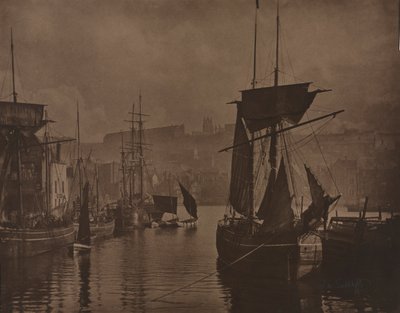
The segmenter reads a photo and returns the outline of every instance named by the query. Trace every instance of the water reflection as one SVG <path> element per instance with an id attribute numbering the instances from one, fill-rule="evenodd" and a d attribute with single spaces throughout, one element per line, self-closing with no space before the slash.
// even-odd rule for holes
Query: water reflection
<path id="1" fill-rule="evenodd" d="M 67 257 L 67 251 L 60 251 L 57 253 L 37 256 L 25 259 L 9 260 L 0 260 L 1 270 L 1 301 L 0 306 L 1 310 L 9 312 L 13 311 L 17 311 L 21 312 L 26 311 L 45 311 L 50 310 L 54 305 L 54 301 L 52 295 L 59 291 L 59 285 L 51 283 L 56 279 L 62 279 L 62 277 L 54 277 L 52 269 L 63 267 L 63 262 Z M 63 303 L 63 299 L 58 299 L 58 305 L 62 307 Z"/>
<path id="2" fill-rule="evenodd" d="M 400 309 L 400 280 L 399 269 L 395 269 L 390 272 L 375 272 L 353 275 L 349 275 L 344 277 L 337 274 L 324 274 L 321 280 L 322 294 L 322 306 L 325 312 L 335 312 L 339 311 L 350 312 L 398 312 Z"/>
<path id="3" fill-rule="evenodd" d="M 80 312 L 91 312 L 90 307 L 91 302 L 90 297 L 91 293 L 90 292 L 90 253 L 86 253 L 78 256 L 77 260 L 79 268 L 80 286 L 79 293 L 79 300 Z"/>
<path id="4" fill-rule="evenodd" d="M 228 269 L 218 262 L 217 264 L 218 270 L 218 277 L 225 292 L 224 300 L 230 312 L 310 312 L 321 312 L 321 296 L 319 292 L 316 292 L 305 283 L 300 284 L 283 281 L 259 279 L 253 276 L 251 278 L 243 273 L 238 273 Z"/>
<path id="5" fill-rule="evenodd" d="M 261 280 L 228 270 L 224 270 L 216 263 L 217 255 L 215 244 L 215 222 L 223 213 L 223 209 L 202 207 L 203 213 L 201 223 L 195 228 L 163 229 L 152 229 L 140 230 L 115 238 L 96 243 L 89 254 L 71 257 L 63 250 L 23 260 L 1 261 L 1 280 L 0 311 L 5 312 L 178 312 L 186 313 L 209 312 L 307 312 L 400 312 L 400 270 L 383 272 L 377 275 L 347 277 L 341 278 L 336 274 L 331 276 L 321 273 L 306 280 L 294 283 Z M 151 300 L 187 285 L 191 285 L 158 301 Z M 195 284 L 190 284 L 218 270 L 217 274 Z"/>

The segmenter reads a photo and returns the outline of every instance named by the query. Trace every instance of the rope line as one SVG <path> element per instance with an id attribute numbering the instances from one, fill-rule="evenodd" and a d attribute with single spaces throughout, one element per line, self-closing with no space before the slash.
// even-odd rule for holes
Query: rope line
<path id="1" fill-rule="evenodd" d="M 340 195 L 340 192 L 335 180 L 331 171 L 328 165 L 326 160 L 325 155 L 324 155 L 321 147 L 317 136 L 314 131 L 313 127 L 310 123 L 310 127 L 314 136 L 316 142 L 322 157 L 328 172 L 336 189 L 336 190 Z M 307 115 L 307 119 L 308 117 L 308 113 L 306 113 Z"/>
<path id="2" fill-rule="evenodd" d="M 155 302 L 170 295 L 192 286 L 216 274 L 220 271 L 222 271 L 232 266 L 242 260 L 246 257 L 253 253 L 265 245 L 265 243 L 263 243 L 239 258 L 223 267 L 222 269 L 214 271 L 215 272 L 210 273 L 205 276 L 201 278 L 182 287 L 173 290 L 160 296 L 149 301 L 151 302 Z"/>

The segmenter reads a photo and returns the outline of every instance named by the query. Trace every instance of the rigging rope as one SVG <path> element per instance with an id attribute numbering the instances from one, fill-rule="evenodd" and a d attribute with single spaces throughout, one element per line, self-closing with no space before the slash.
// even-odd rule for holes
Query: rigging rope
<path id="1" fill-rule="evenodd" d="M 330 169 L 328 165 L 325 157 L 322 151 L 322 149 L 319 142 L 318 138 L 315 133 L 312 125 L 310 123 L 310 127 L 314 136 L 316 142 L 322 157 L 329 174 L 335 187 L 337 192 L 340 194 L 340 192 L 335 180 Z M 306 111 L 307 117 L 308 119 L 308 114 Z"/>

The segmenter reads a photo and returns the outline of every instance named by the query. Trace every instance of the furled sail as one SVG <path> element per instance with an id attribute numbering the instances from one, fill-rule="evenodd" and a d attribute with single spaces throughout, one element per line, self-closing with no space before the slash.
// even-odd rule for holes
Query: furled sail
<path id="1" fill-rule="evenodd" d="M 308 208 L 303 213 L 301 217 L 303 222 L 303 231 L 306 232 L 316 228 L 323 219 L 325 227 L 328 219 L 329 208 L 332 203 L 339 199 L 340 195 L 336 197 L 332 197 L 328 194 L 325 191 L 314 175 L 311 171 L 310 168 L 305 165 L 305 169 L 307 174 L 308 182 L 309 183 L 312 202 Z"/>
<path id="2" fill-rule="evenodd" d="M 229 201 L 235 211 L 246 216 L 248 213 L 249 205 L 251 200 L 250 197 L 250 186 L 252 178 L 250 165 L 251 165 L 252 152 L 246 131 L 241 118 L 241 115 L 238 110 L 234 136 L 234 144 L 245 143 L 234 148 L 233 149 L 232 154 L 231 173 L 230 190 Z"/>
<path id="3" fill-rule="evenodd" d="M 90 231 L 89 210 L 89 184 L 90 183 L 86 182 L 83 189 L 82 198 L 82 204 L 80 208 L 79 223 L 78 233 L 77 237 L 77 241 L 82 244 L 90 245 Z"/>
<path id="4" fill-rule="evenodd" d="M 166 213 L 177 214 L 177 197 L 171 196 L 153 195 L 154 205 L 155 209 L 158 211 Z"/>
<path id="5" fill-rule="evenodd" d="M 317 93 L 325 91 L 320 89 L 310 92 L 308 90 L 310 82 L 303 83 L 251 89 L 242 91 L 242 101 L 238 103 L 238 107 L 243 115 L 248 129 L 252 132 L 258 131 L 275 125 L 282 121 L 286 121 L 292 124 L 297 124 L 301 119 L 313 101 Z"/>
<path id="6" fill-rule="evenodd" d="M 196 201 L 186 188 L 185 189 L 181 183 L 179 183 L 180 188 L 184 199 L 183 203 L 189 215 L 196 219 L 198 218 L 197 213 L 197 205 Z"/>
<path id="7" fill-rule="evenodd" d="M 277 177 L 275 181 L 271 198 L 270 202 L 264 209 L 264 221 L 262 227 L 262 231 L 270 231 L 278 229 L 287 228 L 291 228 L 293 224 L 294 216 L 292 208 L 292 199 L 289 188 L 285 166 L 283 159 L 282 158 L 280 165 Z"/>

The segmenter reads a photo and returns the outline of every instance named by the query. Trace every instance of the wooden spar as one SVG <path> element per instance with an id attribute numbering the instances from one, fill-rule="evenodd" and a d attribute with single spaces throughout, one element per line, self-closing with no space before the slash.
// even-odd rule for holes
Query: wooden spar
<path id="1" fill-rule="evenodd" d="M 48 125 L 46 122 L 45 129 L 44 137 L 45 145 L 45 191 L 46 209 L 46 213 L 49 214 L 50 212 L 50 184 L 51 182 L 49 170 L 49 157 L 48 140 L 49 136 L 48 135 Z M 45 111 L 45 116 L 47 120 L 47 111 Z"/>
<path id="2" fill-rule="evenodd" d="M 258 1 L 256 4 L 255 16 L 255 20 L 254 37 L 254 42 L 253 61 L 253 72 L 252 87 L 254 90 L 256 83 L 256 60 L 257 42 L 257 19 L 258 5 Z"/>
<path id="3" fill-rule="evenodd" d="M 250 148 L 251 150 L 250 155 L 251 155 L 249 164 L 250 184 L 249 188 L 250 196 L 249 194 L 250 202 L 249 210 L 248 214 L 249 218 L 253 218 L 254 214 L 254 158 L 253 160 L 254 152 L 254 145 L 250 143 Z M 256 2 L 255 18 L 254 39 L 253 63 L 253 71 L 252 88 L 255 89 L 256 85 L 256 70 L 257 42 L 257 12 L 258 14 L 259 5 L 258 0 Z M 251 137 L 253 143 L 254 139 L 254 135 L 252 132 Z"/>
<path id="4" fill-rule="evenodd" d="M 125 204 L 126 190 L 125 170 L 125 159 L 124 144 L 123 135 L 122 131 L 120 132 L 121 136 L 121 157 L 122 175 L 122 192 L 123 204 Z"/>
<path id="5" fill-rule="evenodd" d="M 278 86 L 279 82 L 278 74 L 279 72 L 279 0 L 278 0 L 277 5 L 277 9 L 276 28 L 276 61 L 274 74 L 274 86 Z"/>
<path id="6" fill-rule="evenodd" d="M 132 102 L 132 108 L 131 129 L 131 157 L 130 178 L 130 202 L 131 206 L 133 203 L 133 199 L 135 192 L 135 141 L 135 129 L 134 120 L 135 108 L 135 104 L 136 103 Z"/>
<path id="7" fill-rule="evenodd" d="M 96 179 L 96 212 L 97 210 L 96 218 L 96 222 L 98 222 L 99 214 L 99 182 L 98 167 L 97 163 L 95 163 Z"/>
<path id="8" fill-rule="evenodd" d="M 82 178 L 81 161 L 80 142 L 80 124 L 79 107 L 79 103 L 77 100 L 77 156 L 78 176 L 79 196 L 79 204 L 81 210 L 82 200 Z"/>
<path id="9" fill-rule="evenodd" d="M 62 139 L 64 140 L 47 141 L 40 143 L 37 144 L 27 145 L 23 147 L 20 148 L 23 149 L 24 149 L 37 146 L 47 146 L 47 145 L 60 143 L 67 142 L 71 142 L 77 140 L 75 139 Z"/>
<path id="10" fill-rule="evenodd" d="M 140 172 L 140 197 L 141 203 L 143 200 L 143 190 L 144 192 L 143 183 L 143 145 L 142 147 L 143 141 L 143 130 L 142 111 L 142 98 L 141 91 L 139 91 L 139 152 Z"/>
<path id="11" fill-rule="evenodd" d="M 224 152 L 232 149 L 239 146 L 256 141 L 261 139 L 270 137 L 277 134 L 297 128 L 306 125 L 332 116 L 335 119 L 336 115 L 344 112 L 344 110 L 340 110 L 319 117 L 308 121 L 304 122 L 285 128 L 279 129 L 281 130 L 274 131 L 268 134 L 261 136 L 255 138 L 241 143 L 236 144 L 220 150 L 217 152 Z"/>
<path id="12" fill-rule="evenodd" d="M 11 53 L 12 61 L 12 78 L 13 98 L 13 102 L 16 103 L 17 103 L 17 94 L 15 88 L 15 76 L 14 59 L 14 49 L 13 40 L 13 36 L 12 27 L 11 29 Z"/>
<path id="13" fill-rule="evenodd" d="M 18 185 L 19 207 L 19 221 L 20 225 L 24 228 L 24 216 L 23 201 L 21 175 L 21 164 L 20 141 L 20 136 L 21 134 L 19 129 L 18 128 L 15 132 L 16 137 L 17 159 L 17 173 Z M 17 94 L 15 90 L 15 79 L 14 56 L 14 51 L 13 38 L 12 27 L 11 30 L 11 47 L 12 69 L 12 73 L 13 103 L 17 105 Z"/>

